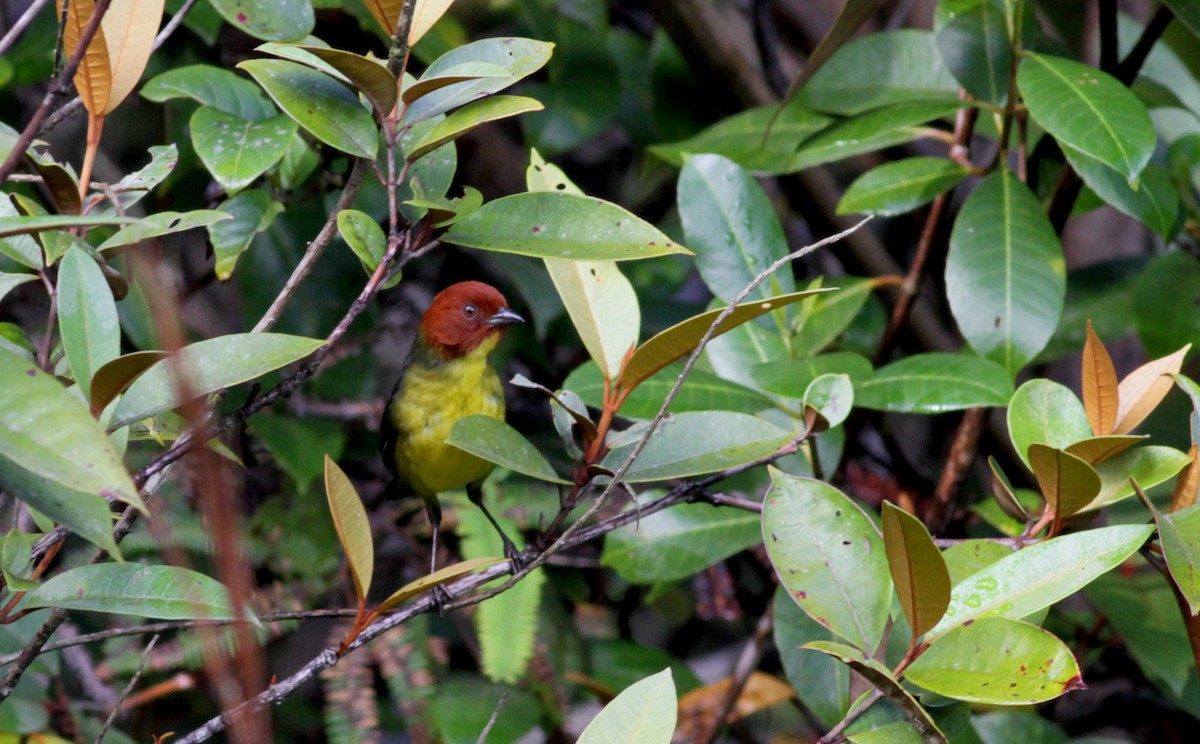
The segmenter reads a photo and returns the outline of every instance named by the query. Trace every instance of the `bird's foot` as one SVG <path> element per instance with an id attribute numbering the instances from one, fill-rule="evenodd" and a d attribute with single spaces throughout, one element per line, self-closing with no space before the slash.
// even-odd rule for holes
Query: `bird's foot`
<path id="1" fill-rule="evenodd" d="M 439 584 L 432 587 L 429 592 L 430 598 L 430 606 L 432 610 L 436 611 L 439 616 L 444 616 L 450 604 L 453 600 L 453 597 L 444 586 Z"/>

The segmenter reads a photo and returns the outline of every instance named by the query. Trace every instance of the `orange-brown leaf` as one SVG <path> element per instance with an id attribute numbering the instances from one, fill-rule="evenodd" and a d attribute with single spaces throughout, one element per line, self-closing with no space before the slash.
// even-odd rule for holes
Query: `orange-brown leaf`
<path id="1" fill-rule="evenodd" d="M 715 716 L 723 709 L 731 682 L 731 678 L 725 678 L 683 695 L 679 701 L 678 732 L 686 741 L 711 728 Z M 730 723 L 790 699 L 796 694 L 791 686 L 771 675 L 757 671 L 752 673 L 737 698 L 725 722 Z"/>
<path id="2" fill-rule="evenodd" d="M 951 584 L 947 568 L 941 554 L 921 521 L 907 512 L 885 501 L 882 512 L 883 533 L 888 564 L 901 605 L 915 637 L 922 635 L 937 625 L 948 607 L 951 597 Z"/>
<path id="3" fill-rule="evenodd" d="M 112 81 L 110 63 L 103 28 L 98 28 L 74 76 L 74 83 L 85 108 L 94 115 L 102 115 L 110 98 Z M 83 31 L 94 12 L 94 0 L 69 0 L 64 31 L 64 52 L 69 58 L 78 47 Z"/>
<path id="4" fill-rule="evenodd" d="M 1191 463 L 1178 474 L 1174 487 L 1170 512 L 1176 512 L 1186 508 L 1195 503 L 1200 483 L 1200 448 L 1194 443 L 1190 448 L 1188 453 Z"/>
<path id="5" fill-rule="evenodd" d="M 1094 331 L 1091 321 L 1087 320 L 1087 339 L 1084 346 L 1082 360 L 1082 398 L 1088 420 L 1094 434 L 1098 436 L 1109 434 L 1115 424 L 1118 406 L 1118 381 L 1112 360 L 1103 343 Z"/>
<path id="6" fill-rule="evenodd" d="M 1099 475 L 1086 461 L 1065 451 L 1036 442 L 1028 448 L 1029 462 L 1047 504 L 1056 520 L 1062 520 L 1076 513 L 1089 504 L 1100 493 L 1101 483 Z"/>
<path id="7" fill-rule="evenodd" d="M 1187 344 L 1175 353 L 1149 362 L 1132 372 L 1121 381 L 1118 390 L 1119 405 L 1116 422 L 1112 434 L 1125 434 L 1130 432 L 1146 418 L 1162 400 L 1175 383 L 1171 375 L 1180 372 L 1184 357 L 1192 344 Z"/>

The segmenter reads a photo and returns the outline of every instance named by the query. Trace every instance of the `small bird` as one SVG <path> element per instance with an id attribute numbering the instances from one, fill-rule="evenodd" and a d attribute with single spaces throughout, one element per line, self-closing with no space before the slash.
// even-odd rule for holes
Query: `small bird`
<path id="1" fill-rule="evenodd" d="M 438 493 L 465 487 L 470 501 L 481 509 L 502 538 L 506 557 L 518 561 L 520 553 L 482 502 L 481 484 L 494 468 L 494 464 L 445 443 L 455 422 L 466 415 L 481 414 L 503 420 L 506 406 L 500 380 L 487 358 L 500 341 L 505 326 L 524 320 L 507 306 L 506 298 L 496 288 L 476 280 L 453 284 L 440 292 L 422 318 L 417 336 L 383 414 L 381 425 L 381 452 L 384 463 L 394 476 L 388 492 L 407 490 L 423 499 L 433 531 L 431 572 L 435 569 L 441 514 Z"/>

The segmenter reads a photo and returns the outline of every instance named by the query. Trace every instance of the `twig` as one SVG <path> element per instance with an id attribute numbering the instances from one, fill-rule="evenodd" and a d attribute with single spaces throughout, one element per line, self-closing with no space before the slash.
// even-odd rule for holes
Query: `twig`
<path id="1" fill-rule="evenodd" d="M 337 216 L 352 204 L 371 163 L 368 159 L 357 158 L 340 196 L 338 200 L 318 234 L 309 244 L 304 255 L 291 274 L 284 287 L 263 316 L 251 331 L 256 333 L 267 331 L 277 323 L 284 310 L 293 298 L 300 285 L 310 273 L 337 231 Z"/>
<path id="2" fill-rule="evenodd" d="M 8 31 L 0 40 L 0 55 L 4 54 L 17 40 L 26 27 L 30 24 L 49 2 L 49 0 L 34 0 Z"/>
<path id="3" fill-rule="evenodd" d="M 884 693 L 877 689 L 873 689 L 871 693 L 865 698 L 860 706 L 851 711 L 836 725 L 820 739 L 818 744 L 829 744 L 840 739 L 842 733 L 847 728 L 877 702 L 884 697 Z"/>
<path id="4" fill-rule="evenodd" d="M 966 411 L 957 430 L 945 465 L 935 489 L 933 503 L 925 516 L 925 523 L 936 534 L 943 529 L 953 510 L 953 500 L 954 490 L 973 460 L 985 417 L 986 409 L 977 406 Z"/>
<path id="5" fill-rule="evenodd" d="M 94 740 L 94 744 L 102 744 L 104 737 L 114 722 L 122 707 L 124 701 L 136 685 L 142 674 L 147 660 L 154 647 L 159 639 L 159 635 L 155 634 L 150 640 L 142 654 L 138 667 L 129 682 L 119 695 L 117 701 Z"/>
<path id="6" fill-rule="evenodd" d="M 477 739 L 476 744 L 486 744 L 487 738 L 495 724 L 507 700 L 510 690 L 506 690 L 501 696 L 492 714 L 484 728 Z"/>
<path id="7" fill-rule="evenodd" d="M 730 678 L 730 684 L 719 708 L 712 720 L 710 727 L 695 739 L 697 744 L 713 744 L 734 708 L 751 675 L 758 666 L 768 639 L 771 635 L 774 627 L 772 609 L 768 608 L 759 620 L 752 637 L 748 640 L 736 662 Z"/>

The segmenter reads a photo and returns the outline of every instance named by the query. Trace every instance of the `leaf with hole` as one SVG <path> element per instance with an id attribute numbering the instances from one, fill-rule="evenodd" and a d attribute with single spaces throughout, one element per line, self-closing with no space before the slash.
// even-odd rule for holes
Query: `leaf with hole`
<path id="1" fill-rule="evenodd" d="M 225 220 L 231 219 L 230 215 L 220 211 L 203 209 L 186 212 L 175 212 L 171 211 L 159 212 L 142 219 L 133 224 L 123 228 L 99 245 L 96 250 L 104 251 L 142 241 L 213 224 Z"/>

